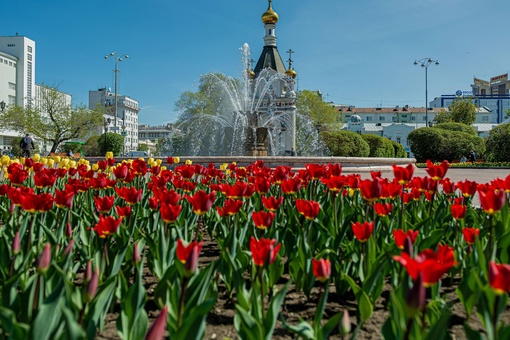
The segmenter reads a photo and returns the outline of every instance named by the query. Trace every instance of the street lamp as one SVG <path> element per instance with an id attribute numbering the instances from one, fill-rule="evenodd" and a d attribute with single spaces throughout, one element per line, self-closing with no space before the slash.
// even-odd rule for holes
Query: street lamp
<path id="1" fill-rule="evenodd" d="M 438 65 L 439 65 L 439 61 L 438 60 L 434 60 L 429 57 L 427 57 L 419 60 L 415 60 L 414 65 L 421 65 L 421 67 L 425 69 L 425 94 L 426 104 L 425 109 L 426 107 L 425 120 L 425 126 L 429 126 L 428 123 L 428 72 L 427 72 L 429 65 L 433 64 Z"/>
<path id="2" fill-rule="evenodd" d="M 119 70 L 118 67 L 118 63 L 124 61 L 122 60 L 127 59 L 130 57 L 126 54 L 121 55 L 116 57 L 117 53 L 118 52 L 111 52 L 110 54 L 105 56 L 105 60 L 112 58 L 115 60 L 115 71 L 114 69 L 115 75 L 114 96 L 114 110 L 115 114 L 114 119 L 114 125 L 117 130 L 117 109 L 118 105 L 117 101 L 118 83 L 118 74 Z"/>
<path id="3" fill-rule="evenodd" d="M 0 103 L 0 108 L 2 112 L 3 112 L 6 106 L 6 103 L 2 100 Z"/>
<path id="4" fill-rule="evenodd" d="M 105 118 L 104 121 L 104 126 L 105 130 L 104 135 L 104 142 L 105 154 L 108 150 L 107 149 L 107 135 L 108 127 L 111 122 L 111 119 L 109 118 Z"/>

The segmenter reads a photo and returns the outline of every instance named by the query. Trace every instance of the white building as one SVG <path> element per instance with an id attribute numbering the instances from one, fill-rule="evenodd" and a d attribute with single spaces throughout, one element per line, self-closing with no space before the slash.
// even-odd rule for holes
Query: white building
<path id="1" fill-rule="evenodd" d="M 105 108 L 107 113 L 105 116 L 106 119 L 110 118 L 110 122 L 107 126 L 109 132 L 113 132 L 121 134 L 125 136 L 123 152 L 127 152 L 133 150 L 137 150 L 138 146 L 138 114 L 140 110 L 137 101 L 125 95 L 117 94 L 117 120 L 113 119 L 115 118 L 115 94 L 111 92 L 106 88 L 101 88 L 96 91 L 89 91 L 89 109 L 94 109 L 99 105 Z M 115 127 L 115 122 L 116 120 L 117 124 Z"/>
<path id="2" fill-rule="evenodd" d="M 35 95 L 35 79 L 36 49 L 34 41 L 25 36 L 0 36 L 0 109 L 12 105 L 16 105 L 24 107 Z M 2 129 L 0 126 L 0 150 L 10 150 L 12 147 L 12 138 L 22 136 L 15 131 Z"/>

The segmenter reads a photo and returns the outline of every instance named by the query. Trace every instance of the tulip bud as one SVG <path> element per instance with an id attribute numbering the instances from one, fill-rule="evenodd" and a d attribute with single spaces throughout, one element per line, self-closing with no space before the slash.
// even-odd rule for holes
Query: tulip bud
<path id="1" fill-rule="evenodd" d="M 95 269 L 93 273 L 91 278 L 89 282 L 87 283 L 86 288 L 83 294 L 83 302 L 86 303 L 90 302 L 95 296 L 97 292 L 98 284 L 98 269 Z"/>
<path id="2" fill-rule="evenodd" d="M 67 255 L 73 254 L 72 253 L 74 246 L 74 239 L 71 239 L 69 243 L 64 250 L 63 255 L 64 256 L 69 256 Z"/>
<path id="3" fill-rule="evenodd" d="M 417 312 L 421 311 L 425 308 L 426 304 L 426 290 L 423 284 L 422 273 L 419 273 L 417 279 L 413 281 L 413 285 L 412 289 L 408 293 L 406 299 L 406 303 L 408 307 L 409 315 L 413 318 Z"/>
<path id="4" fill-rule="evenodd" d="M 9 213 L 12 214 L 14 213 L 15 208 L 15 204 L 11 202 L 11 203 L 9 207 Z"/>
<path id="5" fill-rule="evenodd" d="M 73 234 L 73 230 L 70 223 L 67 223 L 66 226 L 66 237 L 68 238 L 72 238 Z"/>
<path id="6" fill-rule="evenodd" d="M 145 337 L 145 340 L 159 340 L 163 339 L 164 334 L 167 327 L 167 319 L 168 307 L 165 305 L 161 312 L 153 324 L 148 332 Z"/>
<path id="7" fill-rule="evenodd" d="M 86 265 L 85 275 L 84 282 L 89 282 L 91 280 L 92 276 L 92 268 L 91 261 L 89 260 Z"/>
<path id="8" fill-rule="evenodd" d="M 135 266 L 138 265 L 141 261 L 141 255 L 139 251 L 138 244 L 136 243 L 135 242 L 133 250 L 132 261 Z"/>
<path id="9" fill-rule="evenodd" d="M 20 236 L 19 232 L 20 231 L 16 232 L 16 233 L 12 242 L 12 253 L 14 256 L 18 254 L 20 251 L 21 246 L 20 243 Z"/>
<path id="10" fill-rule="evenodd" d="M 51 247 L 49 243 L 46 243 L 42 253 L 41 254 L 38 260 L 37 265 L 37 271 L 40 275 L 44 275 L 47 271 L 51 263 Z"/>
<path id="11" fill-rule="evenodd" d="M 340 333 L 343 335 L 349 334 L 351 331 L 351 323 L 349 314 L 346 308 L 343 311 L 343 315 L 341 319 L 340 326 Z"/>
<path id="12" fill-rule="evenodd" d="M 405 240 L 404 243 L 404 247 L 403 251 L 407 253 L 408 254 L 412 257 L 413 255 L 413 242 L 411 238 L 412 237 L 408 235 Z"/>
<path id="13" fill-rule="evenodd" d="M 201 248 L 199 247 L 193 247 L 189 254 L 188 259 L 187 257 L 186 262 L 184 265 L 184 275 L 187 277 L 192 277 L 195 272 L 197 267 L 198 259 Z"/>

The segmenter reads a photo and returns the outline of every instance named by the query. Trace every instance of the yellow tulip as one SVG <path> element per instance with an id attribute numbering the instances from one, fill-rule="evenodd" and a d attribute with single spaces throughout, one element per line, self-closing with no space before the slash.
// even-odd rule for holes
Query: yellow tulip
<path id="1" fill-rule="evenodd" d="M 163 171 L 167 170 L 167 167 L 165 166 L 161 166 L 161 171 Z"/>
<path id="2" fill-rule="evenodd" d="M 67 158 L 62 158 L 59 164 L 60 169 L 61 168 L 65 168 L 69 162 L 69 159 Z"/>
<path id="3" fill-rule="evenodd" d="M 154 163 L 154 159 L 155 158 L 152 157 L 148 158 L 147 163 L 152 165 L 153 161 Z"/>
<path id="4" fill-rule="evenodd" d="M 224 163 L 220 165 L 220 170 L 224 171 L 228 168 L 228 164 L 226 163 Z"/>
<path id="5" fill-rule="evenodd" d="M 0 160 L 0 162 L 2 165 L 6 165 L 9 164 L 10 160 L 10 157 L 7 155 L 3 155 Z"/>
<path id="6" fill-rule="evenodd" d="M 192 160 L 187 159 L 185 162 L 186 165 L 192 165 Z"/>
<path id="7" fill-rule="evenodd" d="M 38 162 L 41 158 L 40 154 L 36 153 L 35 153 L 32 158 L 35 162 Z"/>
<path id="8" fill-rule="evenodd" d="M 59 156 L 54 156 L 53 159 L 55 163 L 60 163 L 61 159 L 61 157 Z"/>
<path id="9" fill-rule="evenodd" d="M 114 158 L 113 157 L 113 152 L 111 151 L 107 151 L 109 152 L 106 152 L 105 158 L 108 159 Z"/>
<path id="10" fill-rule="evenodd" d="M 155 161 L 157 166 L 160 166 L 162 163 L 162 159 L 158 159 Z"/>
<path id="11" fill-rule="evenodd" d="M 46 157 L 42 157 L 40 161 L 40 163 L 44 164 L 45 166 L 48 162 L 48 159 Z"/>
<path id="12" fill-rule="evenodd" d="M 178 164 L 180 162 L 180 158 L 178 157 L 173 157 L 173 160 L 174 164 Z"/>
<path id="13" fill-rule="evenodd" d="M 96 163 L 92 165 L 92 170 L 97 171 L 99 168 L 98 164 Z"/>
<path id="14" fill-rule="evenodd" d="M 68 169 L 69 168 L 75 168 L 77 164 L 75 160 L 71 160 L 69 163 Z"/>
<path id="15" fill-rule="evenodd" d="M 55 161 L 54 159 L 48 159 L 47 161 L 47 165 L 49 168 L 53 168 Z"/>

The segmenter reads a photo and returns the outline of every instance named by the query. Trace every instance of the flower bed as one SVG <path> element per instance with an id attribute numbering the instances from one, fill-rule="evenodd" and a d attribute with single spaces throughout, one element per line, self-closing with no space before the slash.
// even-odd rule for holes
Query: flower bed
<path id="1" fill-rule="evenodd" d="M 283 165 L 268 169 L 261 161 L 242 168 L 230 163 L 221 167 L 183 164 L 169 157 L 165 167 L 160 160 L 115 162 L 111 156 L 94 164 L 57 157 L 40 159 L 36 154 L 33 159 L 13 160 L 2 156 L 3 175 L 0 182 L 1 250 L 1 287 L 0 322 L 3 335 L 18 338 L 92 338 L 104 336 L 105 326 L 122 338 L 131 339 L 170 337 L 188 339 L 223 333 L 212 327 L 221 324 L 243 339 L 289 338 L 293 335 L 311 339 L 371 332 L 388 339 L 402 338 L 445 337 L 448 325 L 462 325 L 454 332 L 470 338 L 481 330 L 490 338 L 505 338 L 510 331 L 505 314 L 510 283 L 510 239 L 507 194 L 510 190 L 510 177 L 482 184 L 467 180 L 453 184 L 446 176 L 449 163 L 427 164 L 428 177 L 413 177 L 414 166 L 394 166 L 392 182 L 376 173 L 363 181 L 358 174 L 342 175 L 341 164 L 308 164 L 299 172 Z M 470 203 L 477 193 L 482 209 L 475 209 Z M 222 316 L 227 322 L 213 322 Z"/>

